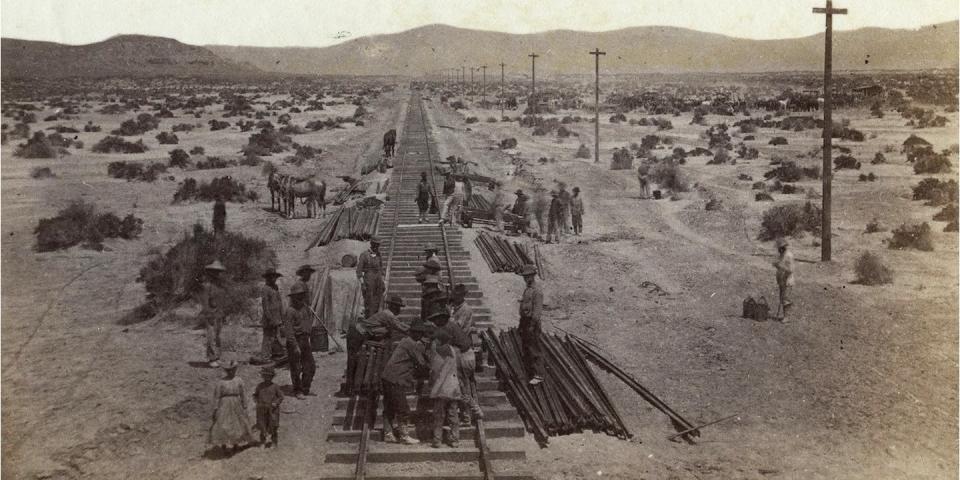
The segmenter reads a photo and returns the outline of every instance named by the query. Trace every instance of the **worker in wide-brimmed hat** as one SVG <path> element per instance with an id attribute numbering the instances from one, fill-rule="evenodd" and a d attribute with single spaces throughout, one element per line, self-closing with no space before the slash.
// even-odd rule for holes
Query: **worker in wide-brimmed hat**
<path id="1" fill-rule="evenodd" d="M 795 264 L 793 255 L 789 248 L 789 241 L 785 238 L 781 237 L 776 240 L 775 244 L 778 252 L 778 259 L 772 263 L 776 270 L 776 277 L 779 293 L 779 304 L 777 318 L 784 322 L 787 322 L 786 316 L 787 312 L 793 305 L 790 299 L 792 287 L 795 283 Z"/>
<path id="2" fill-rule="evenodd" d="M 275 375 L 274 368 L 268 366 L 261 369 L 262 382 L 256 386 L 253 396 L 255 401 L 257 430 L 259 430 L 260 442 L 264 448 L 270 447 L 271 443 L 267 441 L 267 435 L 271 436 L 273 447 L 278 446 L 278 434 L 280 414 L 280 406 L 283 400 L 283 394 L 278 384 L 272 382 Z"/>
<path id="3" fill-rule="evenodd" d="M 418 219 L 418 223 L 423 223 L 427 221 L 426 216 L 429 210 L 432 196 L 432 189 L 428 179 L 427 172 L 423 171 L 421 174 L 417 192 L 416 201 L 419 213 Z"/>
<path id="4" fill-rule="evenodd" d="M 439 262 L 429 261 L 424 264 L 426 272 L 421 283 L 421 320 L 426 320 L 429 315 L 433 312 L 446 309 L 447 302 L 447 298 L 444 287 L 441 281 L 440 273 Z"/>
<path id="5" fill-rule="evenodd" d="M 452 289 L 449 308 L 451 314 L 450 323 L 455 324 L 467 339 L 460 356 L 460 374 L 461 388 L 464 398 L 459 409 L 461 425 L 470 426 L 470 413 L 479 411 L 476 392 L 476 386 L 475 371 L 477 359 L 477 350 L 474 346 L 473 336 L 474 324 L 472 308 L 466 303 L 467 288 L 463 283 L 455 285 Z"/>
<path id="6" fill-rule="evenodd" d="M 196 299 L 200 307 L 199 318 L 203 321 L 205 328 L 205 350 L 208 363 L 211 367 L 216 368 L 220 366 L 219 361 L 221 353 L 221 331 L 223 322 L 225 318 L 229 302 L 223 276 L 226 269 L 219 260 L 215 260 L 211 263 L 204 266 L 205 278 L 196 295 Z"/>
<path id="7" fill-rule="evenodd" d="M 312 266 L 308 264 L 303 264 L 295 272 L 298 278 L 297 283 L 301 284 L 306 290 L 308 300 L 312 300 L 313 297 L 311 289 L 311 278 L 316 269 Z"/>
<path id="8" fill-rule="evenodd" d="M 582 234 L 583 226 L 583 222 L 582 217 L 585 212 L 584 208 L 583 199 L 580 195 L 581 190 L 578 186 L 574 186 L 572 190 L 572 195 L 570 199 L 570 212 L 573 230 L 574 235 L 580 236 Z"/>
<path id="9" fill-rule="evenodd" d="M 407 391 L 413 388 L 429 369 L 425 352 L 427 343 L 422 340 L 433 332 L 425 322 L 414 321 L 410 326 L 405 337 L 398 342 L 384 366 L 381 377 L 383 398 L 383 438 L 385 442 L 394 442 L 406 444 L 419 444 L 418 440 L 410 436 L 408 423 L 410 411 L 406 397 Z"/>
<path id="10" fill-rule="evenodd" d="M 370 239 L 370 248 L 362 253 L 359 257 L 356 269 L 357 277 L 360 281 L 364 304 L 364 316 L 368 317 L 378 312 L 382 298 L 385 292 L 385 284 L 384 279 L 385 271 L 383 259 L 380 251 L 381 239 L 375 236 Z"/>
<path id="11" fill-rule="evenodd" d="M 223 364 L 225 376 L 217 382 L 215 389 L 216 409 L 213 415 L 213 422 L 208 432 L 207 443 L 219 447 L 227 453 L 234 453 L 243 445 L 253 442 L 252 429 L 247 414 L 247 395 L 243 381 L 236 373 L 238 365 L 234 359 Z"/>
<path id="12" fill-rule="evenodd" d="M 400 321 L 397 317 L 405 305 L 402 299 L 396 295 L 392 295 L 384 302 L 387 308 L 354 323 L 348 330 L 346 339 L 348 356 L 344 382 L 344 386 L 348 392 L 353 388 L 352 382 L 357 365 L 357 359 L 364 342 L 370 340 L 376 341 L 393 340 L 399 340 L 407 330 L 407 325 Z"/>
<path id="13" fill-rule="evenodd" d="M 262 311 L 261 325 L 263 333 L 260 353 L 252 359 L 250 363 L 266 363 L 284 356 L 285 350 L 279 338 L 280 330 L 282 323 L 282 313 L 283 305 L 276 280 L 283 275 L 271 267 L 265 270 L 262 276 L 266 282 L 260 289 Z"/>
<path id="14" fill-rule="evenodd" d="M 551 191 L 550 194 L 552 198 L 548 212 L 548 231 L 546 239 L 547 244 L 555 240 L 558 243 L 560 243 L 564 226 L 563 221 L 563 204 L 557 191 Z"/>
<path id="15" fill-rule="evenodd" d="M 283 319 L 283 328 L 287 343 L 287 351 L 292 384 L 294 392 L 299 399 L 306 395 L 313 396 L 310 389 L 315 372 L 315 364 L 311 340 L 311 335 L 315 321 L 315 316 L 308 304 L 307 290 L 301 283 L 297 283 L 292 286 L 288 296 L 291 304 L 284 310 Z"/>
<path id="16" fill-rule="evenodd" d="M 521 223 L 520 227 L 521 233 L 527 234 L 529 223 L 527 216 L 528 214 L 528 204 L 529 198 L 520 188 L 515 192 L 516 196 L 516 199 L 511 212 L 516 215 Z"/>
<path id="17" fill-rule="evenodd" d="M 542 366 L 541 361 L 542 357 L 540 344 L 541 326 L 541 319 L 543 304 L 543 294 L 540 286 L 536 281 L 537 269 L 534 265 L 526 264 L 521 269 L 519 273 L 524 279 L 526 287 L 520 299 L 519 312 L 519 328 L 523 352 L 524 364 L 528 374 L 531 378 L 530 383 L 535 385 L 542 381 Z"/>

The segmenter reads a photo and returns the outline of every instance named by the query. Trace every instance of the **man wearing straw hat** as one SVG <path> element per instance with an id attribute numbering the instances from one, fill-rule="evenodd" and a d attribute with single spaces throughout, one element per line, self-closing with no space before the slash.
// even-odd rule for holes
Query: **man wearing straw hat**
<path id="1" fill-rule="evenodd" d="M 282 314 L 283 304 L 276 280 L 283 275 L 272 268 L 268 268 L 262 276 L 265 280 L 265 285 L 261 288 L 262 322 L 263 333 L 260 356 L 258 360 L 264 363 L 270 362 L 274 358 L 284 356 L 284 349 L 278 337 L 280 328 L 282 324 Z"/>
<path id="2" fill-rule="evenodd" d="M 357 277 L 360 282 L 365 308 L 364 316 L 368 318 L 380 310 L 380 303 L 385 292 L 384 276 L 385 272 L 383 261 L 380 251 L 381 239 L 375 236 L 370 239 L 370 248 L 361 254 L 358 260 L 356 271 Z"/>
<path id="3" fill-rule="evenodd" d="M 301 398 L 305 395 L 314 396 L 310 391 L 311 384 L 315 371 L 315 365 L 311 343 L 311 334 L 315 319 L 307 304 L 307 290 L 298 282 L 291 289 L 288 295 L 290 302 L 289 307 L 284 310 L 283 317 L 284 334 L 287 341 L 287 349 L 292 385 L 297 398 Z"/>
<path id="4" fill-rule="evenodd" d="M 537 269 L 534 265 L 525 264 L 519 273 L 524 279 L 526 286 L 520 301 L 519 312 L 519 331 L 521 339 L 525 369 L 531 377 L 529 383 L 535 385 L 542 382 L 541 372 L 542 373 L 540 337 L 541 333 L 541 318 L 543 303 L 543 294 L 540 286 L 536 282 Z"/>
<path id="5" fill-rule="evenodd" d="M 777 318 L 785 323 L 789 321 L 786 318 L 786 313 L 793 305 L 790 299 L 790 291 L 795 283 L 794 270 L 794 259 L 792 253 L 789 249 L 789 243 L 786 239 L 781 237 L 776 240 L 776 245 L 778 252 L 778 259 L 772 263 L 776 270 L 776 276 L 779 292 L 779 304 Z"/>
<path id="6" fill-rule="evenodd" d="M 206 278 L 197 297 L 201 310 L 199 316 L 203 321 L 205 326 L 205 347 L 207 360 L 211 368 L 218 368 L 221 352 L 221 332 L 224 319 L 226 315 L 227 299 L 222 277 L 226 269 L 218 259 L 204 267 Z"/>

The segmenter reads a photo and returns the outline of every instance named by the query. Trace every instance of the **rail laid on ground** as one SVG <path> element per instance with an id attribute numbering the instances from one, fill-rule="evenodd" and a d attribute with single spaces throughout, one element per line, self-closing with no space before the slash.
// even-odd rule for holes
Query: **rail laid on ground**
<path id="1" fill-rule="evenodd" d="M 484 420 L 477 427 L 461 427 L 461 440 L 477 442 L 472 448 L 462 444 L 460 448 L 431 448 L 429 443 L 431 411 L 429 404 L 416 395 L 407 396 L 412 405 L 416 405 L 411 414 L 418 428 L 414 435 L 423 442 L 419 445 L 386 444 L 371 438 L 378 425 L 375 412 L 379 403 L 378 399 L 357 396 L 339 399 L 327 441 L 333 444 L 326 454 L 322 477 L 328 479 L 359 479 L 375 480 L 420 478 L 485 479 L 493 477 L 493 461 L 498 462 L 497 479 L 533 479 L 532 475 L 517 473 L 518 467 L 525 459 L 524 426 L 516 411 L 510 404 L 490 369 L 485 369 L 477 375 L 478 398 L 484 413 Z M 420 315 L 421 288 L 414 278 L 415 271 L 424 261 L 422 247 L 429 241 L 441 247 L 440 257 L 446 268 L 445 282 L 464 284 L 467 288 L 467 303 L 474 309 L 475 333 L 492 326 L 490 309 L 483 307 L 483 295 L 469 268 L 469 253 L 464 246 L 458 227 L 438 225 L 439 216 L 431 215 L 432 223 L 418 224 L 419 213 L 415 201 L 420 172 L 427 172 L 434 193 L 439 179 L 433 167 L 431 128 L 420 97 L 414 92 L 411 98 L 403 130 L 398 137 L 397 159 L 391 177 L 392 193 L 382 212 L 379 234 L 389 246 L 386 253 L 386 295 L 399 295 L 407 305 L 398 317 L 408 324 Z"/>

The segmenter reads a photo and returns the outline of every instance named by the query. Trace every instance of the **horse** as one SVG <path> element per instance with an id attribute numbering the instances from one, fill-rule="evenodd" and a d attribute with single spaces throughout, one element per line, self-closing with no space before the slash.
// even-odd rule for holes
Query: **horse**
<path id="1" fill-rule="evenodd" d="M 389 158 L 393 156 L 395 148 L 397 131 L 395 129 L 391 129 L 384 134 L 383 139 L 383 148 L 385 156 Z"/>
<path id="2" fill-rule="evenodd" d="M 296 200 L 299 199 L 307 206 L 307 218 L 315 218 L 318 212 L 318 205 L 321 211 L 325 214 L 326 204 L 325 200 L 326 188 L 325 182 L 321 181 L 317 182 L 310 178 L 304 179 L 295 179 L 291 177 L 285 188 L 288 208 L 288 218 L 295 218 Z"/>
<path id="3" fill-rule="evenodd" d="M 282 186 L 282 181 L 284 176 L 271 171 L 268 175 L 267 184 L 271 197 L 271 210 L 277 211 L 281 210 L 283 197 Z"/>

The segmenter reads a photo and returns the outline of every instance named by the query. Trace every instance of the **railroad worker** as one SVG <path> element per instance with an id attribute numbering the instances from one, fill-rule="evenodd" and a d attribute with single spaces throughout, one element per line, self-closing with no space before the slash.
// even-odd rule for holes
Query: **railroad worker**
<path id="1" fill-rule="evenodd" d="M 467 287 L 463 284 L 457 284 L 452 290 L 450 310 L 452 315 L 450 323 L 456 325 L 464 339 L 461 345 L 460 370 L 461 390 L 464 398 L 460 406 L 460 424 L 469 426 L 470 422 L 469 412 L 479 413 L 479 407 L 477 399 L 476 380 L 475 376 L 477 357 L 473 339 L 474 321 L 472 315 L 472 309 L 466 302 Z"/>
<path id="2" fill-rule="evenodd" d="M 279 331 L 282 324 L 282 314 L 283 304 L 276 280 L 283 275 L 272 268 L 268 268 L 263 275 L 265 283 L 261 290 L 262 319 L 261 324 L 263 335 L 259 360 L 265 363 L 269 362 L 274 358 L 284 356 L 284 349 L 279 339 Z"/>
<path id="3" fill-rule="evenodd" d="M 645 199 L 649 198 L 650 194 L 648 171 L 649 166 L 644 165 L 638 166 L 638 179 L 641 189 L 641 198 Z"/>
<path id="4" fill-rule="evenodd" d="M 370 239 L 370 249 L 360 254 L 355 272 L 360 283 L 364 302 L 364 316 L 368 318 L 380 310 L 380 303 L 384 294 L 385 288 L 384 278 L 385 270 L 380 250 L 381 239 L 375 236 Z"/>
<path id="5" fill-rule="evenodd" d="M 275 372 L 273 367 L 267 366 L 261 369 L 261 376 L 263 381 L 256 386 L 253 395 L 256 408 L 256 427 L 259 431 L 260 443 L 265 448 L 269 448 L 272 444 L 266 440 L 269 435 L 275 448 L 278 444 L 278 433 L 280 413 L 280 406 L 283 400 L 283 395 L 278 384 L 273 383 Z"/>
<path id="6" fill-rule="evenodd" d="M 315 371 L 315 365 L 311 343 L 311 334 L 315 319 L 307 304 L 307 292 L 301 283 L 295 283 L 289 292 L 290 306 L 284 310 L 283 319 L 284 334 L 287 341 L 287 350 L 292 386 L 297 398 L 316 395 L 309 392 Z"/>
<path id="7" fill-rule="evenodd" d="M 226 213 L 226 206 L 221 196 L 217 194 L 213 208 L 213 216 L 212 223 L 214 232 L 216 235 L 225 231 Z"/>
<path id="8" fill-rule="evenodd" d="M 529 221 L 527 216 L 528 212 L 528 198 L 522 190 L 518 189 L 515 193 L 517 197 L 512 209 L 512 213 L 517 216 L 520 222 L 520 226 L 521 233 L 526 234 L 528 231 Z"/>
<path id="9" fill-rule="evenodd" d="M 424 253 L 426 257 L 426 262 L 435 261 L 437 265 L 441 264 L 438 255 L 439 248 L 432 242 L 429 242 L 424 245 Z M 416 281 L 422 284 L 426 275 L 428 274 L 428 269 L 425 265 L 421 265 L 416 271 L 414 276 Z M 439 272 L 439 266 L 436 271 Z"/>
<path id="10" fill-rule="evenodd" d="M 560 217 L 562 226 L 562 232 L 565 234 L 570 233 L 571 227 L 571 221 L 570 217 L 571 213 L 571 194 L 566 190 L 566 186 L 565 182 L 558 182 L 558 190 L 559 188 L 558 196 L 561 206 L 561 213 Z"/>
<path id="11" fill-rule="evenodd" d="M 452 172 L 446 172 L 444 175 L 444 180 L 442 189 L 442 193 L 445 197 L 440 209 L 440 219 L 442 223 L 446 217 L 446 214 L 448 202 L 452 201 L 450 198 L 453 194 L 455 187 L 455 181 Z"/>
<path id="12" fill-rule="evenodd" d="M 454 180 L 454 185 L 451 193 L 445 201 L 441 215 L 441 224 L 446 223 L 451 224 L 455 223 L 460 224 L 460 215 L 463 204 L 467 194 L 467 185 L 461 175 L 452 176 Z"/>
<path id="13" fill-rule="evenodd" d="M 313 300 L 313 298 L 310 286 L 310 280 L 313 274 L 316 270 L 312 266 L 308 264 L 304 264 L 299 267 L 295 272 L 299 279 L 296 283 L 301 284 L 305 289 L 307 293 L 308 302 Z"/>
<path id="14" fill-rule="evenodd" d="M 425 320 L 431 314 L 437 311 L 445 309 L 446 305 L 446 299 L 444 286 L 441 282 L 441 267 L 440 262 L 435 259 L 426 261 L 423 266 L 425 270 L 424 279 L 421 284 L 422 288 L 421 297 L 421 319 Z"/>
<path id="15" fill-rule="evenodd" d="M 364 342 L 368 340 L 378 341 L 393 338 L 398 338 L 407 331 L 408 327 L 396 317 L 405 305 L 401 297 L 393 294 L 385 303 L 387 308 L 354 323 L 347 332 L 347 369 L 345 375 L 345 385 L 349 391 L 357 366 L 357 360 Z"/>
<path id="16" fill-rule="evenodd" d="M 458 410 L 462 395 L 458 376 L 459 366 L 459 350 L 451 344 L 451 336 L 446 330 L 438 329 L 434 333 L 428 354 L 430 361 L 430 380 L 429 397 L 432 402 L 433 417 L 432 428 L 432 448 L 438 448 L 442 447 L 444 426 L 450 426 L 448 441 L 451 448 L 457 448 L 459 444 L 459 420 Z"/>
<path id="17" fill-rule="evenodd" d="M 423 223 L 427 221 L 426 218 L 430 205 L 431 197 L 431 189 L 427 177 L 427 172 L 421 172 L 420 182 L 418 183 L 416 201 L 419 212 L 418 223 Z"/>
<path id="18" fill-rule="evenodd" d="M 542 382 L 542 366 L 541 361 L 542 357 L 540 341 L 541 329 L 541 319 L 543 303 L 543 295 L 540 285 L 536 282 L 537 268 L 533 265 L 527 264 L 522 267 L 520 273 L 527 285 L 520 300 L 519 311 L 519 328 L 521 339 L 525 369 L 531 378 L 529 384 L 534 385 Z"/>
<path id="19" fill-rule="evenodd" d="M 383 438 L 385 442 L 394 442 L 411 445 L 420 443 L 409 435 L 409 423 L 410 410 L 406 397 L 407 391 L 415 387 L 418 379 L 424 377 L 423 373 L 429 372 L 429 366 L 427 362 L 424 336 L 432 332 L 425 322 L 415 321 L 409 328 L 406 336 L 398 342 L 384 366 L 381 377 L 383 398 Z"/>
<path id="20" fill-rule="evenodd" d="M 205 326 L 205 347 L 207 360 L 211 368 L 219 368 L 219 361 L 221 353 L 221 332 L 228 305 L 227 293 L 223 276 L 227 270 L 218 259 L 203 268 L 206 278 L 197 295 L 197 300 L 201 309 L 199 315 Z"/>
<path id="21" fill-rule="evenodd" d="M 584 208 L 583 199 L 580 195 L 580 188 L 576 185 L 572 191 L 573 193 L 570 199 L 570 211 L 572 219 L 573 233 L 578 236 L 582 234 L 583 225 L 582 222 L 582 217 L 584 213 Z"/>
<path id="22" fill-rule="evenodd" d="M 563 224 L 563 207 L 557 191 L 551 191 L 550 194 L 552 198 L 549 208 L 548 215 L 548 231 L 546 239 L 546 243 L 551 243 L 555 240 L 559 244 L 562 238 Z"/>
<path id="23" fill-rule="evenodd" d="M 793 304 L 790 300 L 790 295 L 792 287 L 795 283 L 795 264 L 793 255 L 789 248 L 789 244 L 787 240 L 781 237 L 776 240 L 776 245 L 778 252 L 778 259 L 772 263 L 776 270 L 776 276 L 779 292 L 779 301 L 778 314 L 777 318 L 786 323 L 787 321 L 786 316 L 787 312 Z"/>

